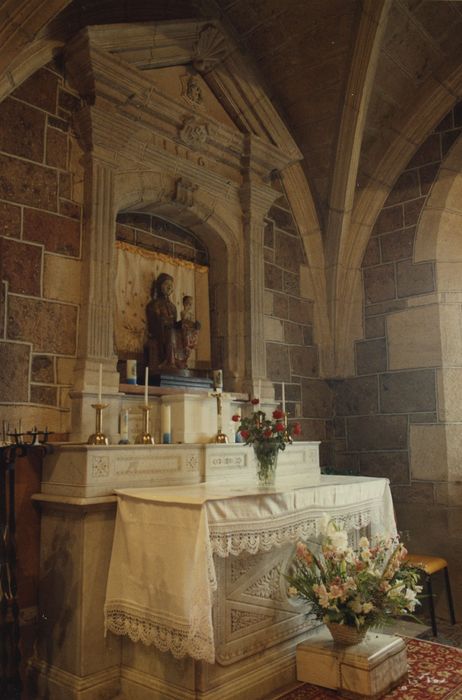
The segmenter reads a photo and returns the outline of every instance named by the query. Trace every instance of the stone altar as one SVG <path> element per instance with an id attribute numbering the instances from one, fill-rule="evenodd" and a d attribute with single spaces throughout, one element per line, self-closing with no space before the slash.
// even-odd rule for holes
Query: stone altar
<path id="1" fill-rule="evenodd" d="M 34 497 L 42 509 L 40 632 L 36 658 L 32 663 L 35 697 L 53 700 L 94 700 L 121 696 L 129 700 L 202 699 L 213 700 L 255 700 L 263 698 L 275 689 L 295 680 L 295 648 L 306 636 L 313 624 L 305 619 L 304 613 L 285 598 L 281 575 L 293 551 L 291 543 L 252 555 L 245 551 L 241 556 L 215 560 L 219 590 L 213 612 L 218 654 L 214 664 L 188 658 L 175 659 L 172 655 L 109 633 L 105 638 L 103 611 L 116 512 L 116 499 L 112 492 L 116 487 L 200 483 L 205 480 L 221 484 L 251 484 L 254 478 L 253 450 L 243 445 L 108 446 L 62 445 L 45 465 L 41 493 Z M 303 473 L 306 484 L 319 484 L 320 475 L 317 443 L 299 443 L 293 445 L 280 455 L 279 472 L 282 478 L 298 480 Z"/>

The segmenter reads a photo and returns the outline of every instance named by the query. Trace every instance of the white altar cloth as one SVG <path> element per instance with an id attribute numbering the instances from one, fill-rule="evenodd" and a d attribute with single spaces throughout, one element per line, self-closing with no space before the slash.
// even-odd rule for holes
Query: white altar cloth
<path id="1" fill-rule="evenodd" d="M 129 636 L 131 640 L 151 644 L 180 658 L 186 654 L 196 659 L 214 663 L 215 653 L 212 617 L 213 594 L 217 587 L 213 556 L 237 555 L 244 551 L 252 553 L 315 536 L 319 519 L 325 512 L 338 522 L 342 521 L 350 532 L 370 525 L 372 534 L 379 533 L 392 535 L 396 533 L 392 500 L 387 479 L 358 477 L 321 476 L 316 484 L 307 484 L 299 477 L 281 479 L 272 491 L 229 483 L 225 485 L 204 483 L 181 487 L 138 488 L 117 490 L 118 506 L 113 546 L 106 593 L 105 614 L 105 629 L 117 634 Z"/>

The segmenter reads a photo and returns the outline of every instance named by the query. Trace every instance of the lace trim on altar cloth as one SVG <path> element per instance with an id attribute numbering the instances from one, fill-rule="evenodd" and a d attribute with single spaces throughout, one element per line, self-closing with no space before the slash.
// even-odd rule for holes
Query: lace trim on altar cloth
<path id="1" fill-rule="evenodd" d="M 158 620 L 153 619 L 151 612 L 144 611 L 135 612 L 122 604 L 118 605 L 113 603 L 105 605 L 105 632 L 109 631 L 115 634 L 128 636 L 132 642 L 142 642 L 146 645 L 153 645 L 163 652 L 170 651 L 175 658 L 181 658 L 187 655 L 195 659 L 215 663 L 215 651 L 213 637 L 207 623 L 203 627 L 200 621 L 202 616 L 192 614 L 192 624 L 180 626 L 176 623 L 175 628 Z"/>
<path id="2" fill-rule="evenodd" d="M 311 508 L 296 515 L 291 514 L 290 519 L 286 516 L 280 519 L 276 518 L 258 523 L 252 523 L 252 530 L 244 530 L 242 524 L 236 524 L 234 532 L 229 522 L 225 523 L 225 527 L 209 523 L 210 537 L 210 542 L 213 553 L 224 558 L 230 555 L 238 555 L 245 551 L 253 555 L 261 551 L 269 551 L 274 547 L 279 547 L 286 543 L 313 538 L 317 536 L 321 512 L 316 513 Z M 333 521 L 342 526 L 347 532 L 363 530 L 373 523 L 381 523 L 383 519 L 382 502 L 378 501 L 352 513 L 350 504 L 348 512 L 342 512 L 343 509 L 328 509 Z"/>

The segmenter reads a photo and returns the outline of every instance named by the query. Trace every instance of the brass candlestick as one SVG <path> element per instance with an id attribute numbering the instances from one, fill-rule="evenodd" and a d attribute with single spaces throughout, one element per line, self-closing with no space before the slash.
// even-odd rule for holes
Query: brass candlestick
<path id="1" fill-rule="evenodd" d="M 217 433 L 214 439 L 214 442 L 220 444 L 226 444 L 229 442 L 228 437 L 225 433 L 222 432 L 222 392 L 218 390 L 210 394 L 217 398 Z"/>
<path id="2" fill-rule="evenodd" d="M 146 405 L 141 406 L 143 413 L 143 432 L 138 435 L 135 441 L 135 444 L 154 445 L 155 443 L 154 437 L 150 434 L 149 430 L 150 422 L 150 408 L 149 404 L 144 404 Z"/>
<path id="3" fill-rule="evenodd" d="M 108 445 L 109 441 L 102 431 L 102 411 L 110 404 L 104 403 L 97 403 L 90 405 L 95 409 L 96 413 L 96 426 L 95 433 L 91 435 L 88 440 L 88 444 L 103 445 Z"/>
<path id="4" fill-rule="evenodd" d="M 285 413 L 284 418 L 284 423 L 285 429 L 283 435 L 283 439 L 285 443 L 292 444 L 293 440 L 288 431 L 288 415 L 289 414 Z"/>

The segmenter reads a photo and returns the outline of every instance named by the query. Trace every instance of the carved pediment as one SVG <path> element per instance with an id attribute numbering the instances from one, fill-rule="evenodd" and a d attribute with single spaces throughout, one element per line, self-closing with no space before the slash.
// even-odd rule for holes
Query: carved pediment
<path id="1" fill-rule="evenodd" d="M 161 114 L 168 115 L 170 122 L 184 121 L 185 100 L 194 115 L 204 99 L 216 99 L 239 131 L 257 137 L 265 154 L 265 168 L 268 173 L 301 159 L 301 154 L 282 120 L 240 53 L 239 48 L 225 32 L 219 22 L 180 21 L 155 23 L 106 25 L 87 27 L 69 42 L 66 48 L 66 70 L 87 104 L 93 105 L 102 94 L 114 108 L 131 119 L 149 125 Z M 155 70 L 188 66 L 186 83 L 183 89 L 179 86 L 177 106 L 162 88 L 162 79 L 156 84 Z M 182 140 L 186 138 L 203 144 L 207 137 L 208 125 L 187 123 L 180 131 Z M 225 134 L 224 142 L 230 139 L 229 130 L 223 124 L 216 127 Z M 202 74 L 198 77 L 191 73 L 191 66 Z M 183 119 L 178 115 L 183 104 Z M 202 79 L 207 93 L 205 97 Z"/>

